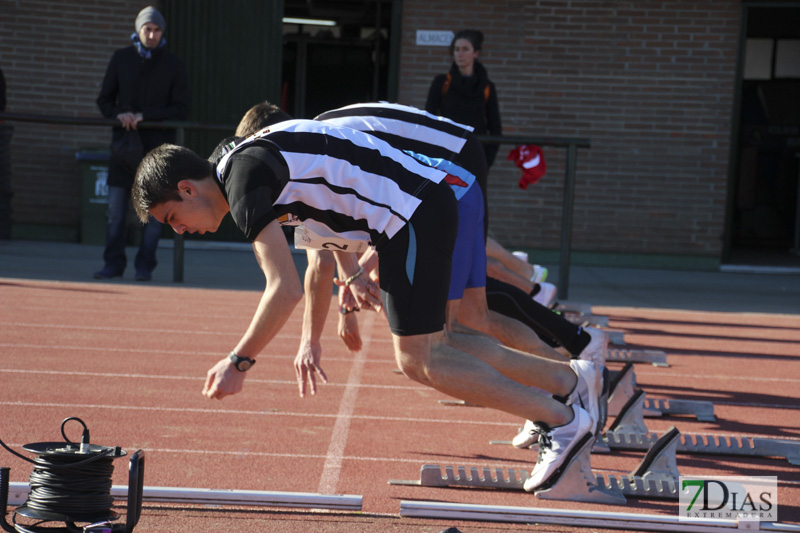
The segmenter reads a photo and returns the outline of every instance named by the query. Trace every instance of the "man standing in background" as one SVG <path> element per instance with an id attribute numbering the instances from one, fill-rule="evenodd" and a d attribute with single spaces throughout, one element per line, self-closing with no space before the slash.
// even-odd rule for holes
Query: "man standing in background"
<path id="1" fill-rule="evenodd" d="M 167 24 L 161 13 L 150 5 L 140 11 L 135 20 L 135 33 L 131 34 L 132 45 L 115 51 L 105 73 L 97 104 L 104 117 L 118 120 L 122 124 L 113 128 L 111 155 L 108 174 L 109 196 L 106 245 L 104 252 L 104 267 L 93 274 L 96 279 L 109 279 L 122 276 L 127 264 L 125 252 L 127 216 L 134 176 L 139 163 L 147 152 L 165 143 L 174 143 L 177 135 L 173 129 L 150 128 L 138 130 L 139 122 L 187 120 L 189 113 L 189 81 L 183 62 L 167 50 L 163 35 Z M 152 218 L 144 227 L 138 252 L 135 261 L 135 281 L 150 281 L 156 264 L 156 250 L 161 232 L 161 224 Z"/>

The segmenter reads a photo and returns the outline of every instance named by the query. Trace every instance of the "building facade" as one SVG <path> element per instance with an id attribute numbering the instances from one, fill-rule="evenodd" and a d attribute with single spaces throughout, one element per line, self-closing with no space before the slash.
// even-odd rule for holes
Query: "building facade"
<path id="1" fill-rule="evenodd" d="M 779 69 L 780 57 L 791 57 L 800 36 L 767 21 L 760 30 L 754 24 L 761 7 L 797 17 L 799 2 L 530 0 L 429 0 L 315 2 L 328 7 L 324 14 L 335 19 L 334 3 L 342 10 L 379 6 L 379 14 L 365 17 L 360 31 L 343 31 L 338 40 L 373 40 L 374 90 L 352 90 L 352 102 L 386 97 L 423 108 L 432 77 L 447 70 L 452 58 L 437 36 L 467 28 L 481 29 L 486 37 L 480 59 L 497 88 L 505 136 L 589 138 L 592 148 L 578 149 L 572 234 L 573 262 L 715 268 L 739 246 L 773 243 L 786 249 L 792 245 L 797 193 L 797 122 L 761 124 L 767 134 L 780 137 L 780 166 L 774 198 L 763 199 L 764 189 L 748 200 L 747 155 L 742 139 L 754 122 L 741 109 L 747 98 L 745 57 L 755 38 L 772 40 L 771 72 L 761 83 L 791 86 L 800 76 Z M 4 2 L 0 33 L 0 64 L 8 84 L 8 112 L 99 117 L 94 101 L 112 50 L 124 46 L 141 3 L 117 0 L 97 4 L 80 0 L 34 1 Z M 108 145 L 109 128 L 64 127 L 16 122 L 12 143 L 13 220 L 15 238 L 79 239 L 81 191 L 75 151 Z M 543 145 L 548 171 L 543 180 L 523 191 L 517 184 L 521 173 L 505 156 L 515 145 L 504 144 L 490 174 L 490 233 L 507 247 L 527 249 L 543 262 L 555 259 L 560 244 L 566 151 L 561 148 Z M 316 58 L 322 52 L 296 45 L 305 41 L 284 28 L 283 92 L 266 98 L 287 103 L 286 91 L 299 77 L 294 69 L 287 75 L 287 58 L 299 65 L 299 49 Z M 311 85 L 327 84 L 330 93 L 348 83 L 347 77 L 327 76 Z M 769 211 L 775 228 L 747 221 Z M 162 5 L 174 19 L 181 12 L 180 2 Z M 168 30 L 167 37 L 186 49 L 186 41 Z M 188 60 L 190 71 L 203 55 L 195 55 Z M 309 91 L 289 93 L 308 99 Z M 314 109 L 314 101 L 305 101 L 304 109 Z M 239 102 L 242 111 L 255 102 Z M 287 14 L 294 3 L 285 1 Z"/>

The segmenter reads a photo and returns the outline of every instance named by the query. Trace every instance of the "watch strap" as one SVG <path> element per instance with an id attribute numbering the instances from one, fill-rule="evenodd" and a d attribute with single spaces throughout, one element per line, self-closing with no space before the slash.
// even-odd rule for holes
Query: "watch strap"
<path id="1" fill-rule="evenodd" d="M 237 355 L 233 350 L 228 356 L 228 357 L 234 364 L 237 369 L 242 372 L 246 371 L 257 362 L 253 359 Z"/>

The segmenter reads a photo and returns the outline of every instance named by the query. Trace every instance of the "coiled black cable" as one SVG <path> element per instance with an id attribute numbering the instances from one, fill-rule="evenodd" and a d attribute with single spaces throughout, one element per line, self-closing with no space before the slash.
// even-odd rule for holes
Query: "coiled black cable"
<path id="1" fill-rule="evenodd" d="M 16 452 L 0 440 L 0 445 L 14 455 L 35 465 L 29 479 L 30 493 L 24 506 L 27 510 L 23 516 L 30 514 L 37 517 L 56 515 L 62 517 L 65 522 L 91 522 L 115 516 L 111 509 L 114 502 L 110 493 L 112 484 L 113 462 L 116 449 L 104 447 L 88 446 L 88 431 L 85 424 L 79 418 L 71 417 L 62 422 L 62 433 L 67 444 L 72 445 L 65 448 L 50 449 L 33 460 Z M 66 438 L 63 425 L 70 420 L 78 420 L 84 427 L 84 443 L 89 450 L 79 454 L 80 447 Z M 22 531 L 29 531 L 21 526 L 15 522 L 15 527 Z"/>
<path id="2" fill-rule="evenodd" d="M 83 460 L 80 455 L 75 456 L 43 455 L 33 460 L 34 468 L 29 478 L 30 492 L 26 506 L 30 509 L 72 516 L 108 516 L 113 500 L 110 494 L 113 470 L 112 459 L 107 451 Z"/>

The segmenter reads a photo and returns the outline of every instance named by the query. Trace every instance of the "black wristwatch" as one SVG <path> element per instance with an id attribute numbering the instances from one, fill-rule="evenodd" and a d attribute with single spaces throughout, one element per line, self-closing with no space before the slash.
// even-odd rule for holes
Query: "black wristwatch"
<path id="1" fill-rule="evenodd" d="M 256 362 L 255 360 L 250 358 L 238 356 L 233 350 L 228 357 L 234 364 L 238 371 L 244 372 L 250 369 Z"/>

